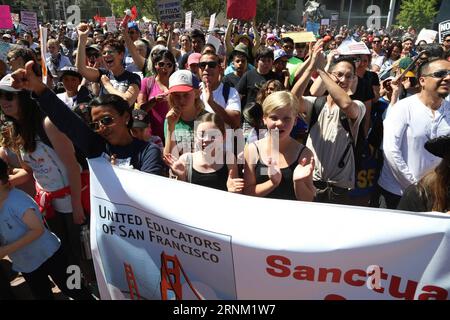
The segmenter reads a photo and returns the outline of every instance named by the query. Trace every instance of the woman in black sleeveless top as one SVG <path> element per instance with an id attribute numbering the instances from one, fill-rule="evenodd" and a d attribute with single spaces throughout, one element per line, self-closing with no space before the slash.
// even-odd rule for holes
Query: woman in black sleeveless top
<path id="1" fill-rule="evenodd" d="M 267 136 L 245 147 L 244 193 L 248 195 L 281 199 L 312 201 L 315 195 L 315 190 L 312 180 L 312 176 L 314 168 L 314 160 L 312 152 L 289 135 L 294 125 L 299 105 L 298 99 L 289 92 L 281 91 L 269 95 L 263 103 L 264 122 L 268 130 Z"/>
<path id="2" fill-rule="evenodd" d="M 223 138 L 225 135 L 225 126 L 223 120 L 215 114 L 207 113 L 200 118 L 195 133 L 196 147 L 197 151 L 193 153 L 184 153 L 179 160 L 175 160 L 171 154 L 164 154 L 164 160 L 171 169 L 172 173 L 180 180 L 220 190 L 238 193 L 241 193 L 243 189 L 243 179 L 238 177 L 238 168 L 233 152 L 225 152 L 223 146 Z"/>

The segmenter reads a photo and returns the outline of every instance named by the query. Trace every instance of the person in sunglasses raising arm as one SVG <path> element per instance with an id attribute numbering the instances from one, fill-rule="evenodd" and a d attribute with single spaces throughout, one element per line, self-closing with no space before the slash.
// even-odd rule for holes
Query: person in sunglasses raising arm
<path id="1" fill-rule="evenodd" d="M 169 83 L 169 77 L 174 73 L 176 66 L 175 59 L 172 53 L 168 50 L 161 50 L 154 56 L 153 71 L 156 75 L 156 76 L 145 77 L 142 81 L 140 91 L 137 102 L 140 107 L 150 115 L 150 122 L 152 130 L 152 134 L 159 137 L 164 141 L 164 121 L 169 110 L 169 106 L 167 98 Z"/>
<path id="2" fill-rule="evenodd" d="M 85 77 L 88 81 L 97 82 L 101 85 L 99 95 L 110 94 L 115 94 L 127 101 L 130 107 L 135 103 L 139 93 L 140 85 L 140 77 L 137 75 L 125 70 L 122 62 L 125 54 L 125 48 L 123 44 L 116 40 L 109 40 L 104 42 L 101 54 L 102 54 L 106 69 L 99 69 L 86 66 L 85 59 L 85 53 L 87 37 L 89 33 L 89 29 L 87 24 L 80 24 L 77 29 L 79 35 L 79 39 L 77 51 L 76 64 L 77 68 L 83 77 Z"/>
<path id="3" fill-rule="evenodd" d="M 420 65 L 417 74 L 421 88 L 419 93 L 398 101 L 388 113 L 383 123 L 384 129 L 383 149 L 385 158 L 380 177 L 378 181 L 380 195 L 379 206 L 384 208 L 395 209 L 407 187 L 417 182 L 429 171 L 434 169 L 441 160 L 424 149 L 424 144 L 430 139 L 450 134 L 450 102 L 443 100 L 450 93 L 450 62 L 440 58 L 427 60 Z"/>
<path id="4" fill-rule="evenodd" d="M 135 169 L 149 173 L 158 174 L 163 174 L 164 165 L 162 161 L 161 151 L 157 145 L 133 138 L 130 133 L 132 122 L 131 112 L 126 101 L 119 96 L 109 94 L 95 98 L 89 104 L 92 121 L 89 126 L 78 116 L 67 108 L 61 100 L 46 86 L 40 80 L 33 71 L 33 62 L 28 62 L 24 69 L 20 69 L 12 74 L 14 88 L 32 90 L 34 97 L 38 102 L 40 106 L 57 128 L 69 137 L 76 146 L 84 153 L 87 158 L 93 158 L 103 155 L 114 156 L 117 165 L 128 167 L 132 166 Z"/>

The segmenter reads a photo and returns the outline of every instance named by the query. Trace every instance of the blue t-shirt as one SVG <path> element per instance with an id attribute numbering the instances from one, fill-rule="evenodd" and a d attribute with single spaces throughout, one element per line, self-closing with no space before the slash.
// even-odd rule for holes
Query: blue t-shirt
<path id="1" fill-rule="evenodd" d="M 27 226 L 23 221 L 23 215 L 29 209 L 33 209 L 37 217 L 42 221 L 42 217 L 36 204 L 32 198 L 21 190 L 16 189 L 12 189 L 9 193 L 8 197 L 0 211 L 0 246 L 2 246 L 13 243 L 25 235 L 29 230 Z M 9 255 L 13 264 L 12 269 L 18 272 L 22 272 L 29 273 L 35 270 L 39 267 L 58 250 L 60 243 L 59 239 L 52 233 L 48 229 L 44 228 L 44 233 L 38 238 L 24 247 L 14 252 Z"/>

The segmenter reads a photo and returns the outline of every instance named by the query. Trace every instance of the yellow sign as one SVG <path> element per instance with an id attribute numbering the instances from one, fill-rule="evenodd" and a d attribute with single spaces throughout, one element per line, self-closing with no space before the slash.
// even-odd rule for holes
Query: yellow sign
<path id="1" fill-rule="evenodd" d="M 282 34 L 282 38 L 289 37 L 293 39 L 294 43 L 301 43 L 316 42 L 317 40 L 315 37 L 313 32 L 308 32 L 305 31 L 301 32 L 290 32 L 284 33 Z"/>

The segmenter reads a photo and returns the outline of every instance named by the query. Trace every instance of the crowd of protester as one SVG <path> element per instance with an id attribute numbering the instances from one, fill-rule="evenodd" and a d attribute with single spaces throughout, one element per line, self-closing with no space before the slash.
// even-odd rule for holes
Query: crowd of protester
<path id="1" fill-rule="evenodd" d="M 1 34 L 3 41 L 12 44 L 5 61 L 0 61 L 1 148 L 0 153 L 0 259 L 9 257 L 15 271 L 23 274 L 36 299 L 53 299 L 48 274 L 66 295 L 75 299 L 91 299 L 88 288 L 96 285 L 92 262 L 81 254 L 80 230 L 89 223 L 89 173 L 86 159 L 102 156 L 115 165 L 248 196 L 419 211 L 450 212 L 450 97 L 450 35 L 445 36 L 442 43 L 416 42 L 416 29 L 372 30 L 361 27 L 322 27 L 315 42 L 299 43 L 283 33 L 306 31 L 300 26 L 275 26 L 230 20 L 227 26 L 210 30 L 184 30 L 180 24 L 155 24 L 143 31 L 135 21 L 109 33 L 104 25 L 93 22 L 80 24 L 74 30 L 64 25 L 48 24 L 47 56 L 42 60 L 38 37 L 31 32 Z M 82 290 L 67 289 L 65 268 L 71 264 L 82 266 L 84 280 Z M 365 44 L 371 54 L 340 54 L 339 48 L 349 37 Z M 0 299 L 13 299 L 8 277 L 0 267 Z"/>

